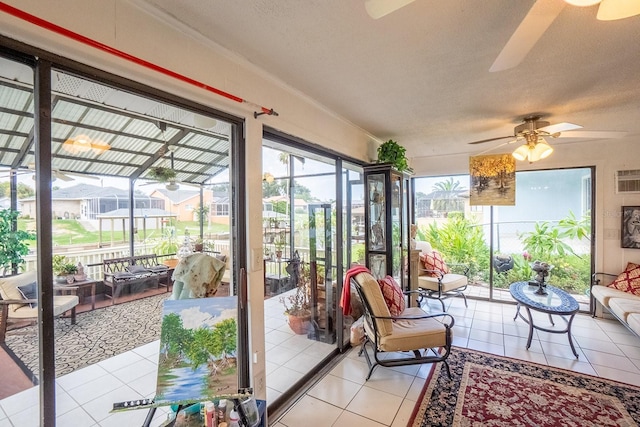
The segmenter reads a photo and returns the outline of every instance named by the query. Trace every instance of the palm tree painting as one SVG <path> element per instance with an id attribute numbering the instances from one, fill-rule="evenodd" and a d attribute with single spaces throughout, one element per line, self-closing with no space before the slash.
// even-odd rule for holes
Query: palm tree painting
<path id="1" fill-rule="evenodd" d="M 176 300 L 168 300 L 164 302 L 161 330 L 157 385 L 155 402 L 163 404 L 182 404 L 210 400 L 216 397 L 237 395 L 238 381 L 236 357 L 237 347 L 237 297 L 213 297 Z"/>
<path id="2" fill-rule="evenodd" d="M 470 157 L 470 178 L 472 190 L 470 193 L 470 205 L 490 205 L 515 206 L 515 158 L 509 154 L 500 154 L 498 155 L 490 155 L 474 156 Z"/>

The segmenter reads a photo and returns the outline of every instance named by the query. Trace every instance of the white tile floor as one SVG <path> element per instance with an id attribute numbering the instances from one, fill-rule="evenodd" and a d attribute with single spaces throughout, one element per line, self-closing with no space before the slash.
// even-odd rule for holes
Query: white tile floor
<path id="1" fill-rule="evenodd" d="M 461 298 L 447 300 L 448 312 L 455 316 L 454 346 L 466 347 L 640 385 L 640 341 L 615 320 L 593 319 L 585 314 L 579 314 L 574 321 L 573 333 L 579 360 L 571 353 L 566 334 L 552 334 L 536 331 L 530 351 L 525 349 L 528 328 L 521 319 L 513 321 L 516 306 L 469 299 L 469 307 L 465 308 Z M 377 367 L 369 381 L 365 381 L 367 370 L 366 362 L 353 350 L 321 379 L 287 412 L 278 420 L 270 419 L 271 424 L 280 427 L 303 427 L 352 425 L 365 426 L 404 426 L 409 418 L 430 369 L 429 365 L 391 368 Z M 64 427 L 116 426 L 120 427 L 141 425 L 147 414 L 146 409 L 113 414 L 108 413 L 114 402 L 153 396 L 155 388 L 158 341 L 72 373 L 58 379 L 57 403 L 58 425 Z M 286 331 L 282 324 L 266 332 L 270 349 L 281 348 L 268 354 L 268 386 L 276 393 L 328 350 L 325 344 L 307 341 Z M 0 401 L 0 427 L 29 427 L 38 425 L 38 391 L 36 387 Z M 152 425 L 157 426 L 166 418 L 166 409 L 159 408 Z M 289 360 L 282 357 L 276 362 L 272 356 L 288 351 Z M 286 375 L 276 375 L 283 364 L 289 369 Z M 429 307 L 435 311 L 439 306 L 439 302 L 429 301 Z"/>

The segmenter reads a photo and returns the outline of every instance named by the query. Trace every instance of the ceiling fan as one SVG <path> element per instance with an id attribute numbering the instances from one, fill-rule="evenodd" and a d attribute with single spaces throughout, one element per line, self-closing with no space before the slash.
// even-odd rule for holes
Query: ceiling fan
<path id="1" fill-rule="evenodd" d="M 365 0 L 365 8 L 370 17 L 374 19 L 378 19 L 383 17 L 411 3 L 416 0 Z"/>
<path id="2" fill-rule="evenodd" d="M 582 129 L 581 125 L 565 122 L 553 124 L 547 121 L 541 120 L 541 116 L 537 115 L 530 115 L 523 118 L 523 123 L 515 126 L 513 135 L 490 138 L 471 142 L 469 144 L 480 144 L 509 138 L 513 140 L 500 145 L 500 146 L 520 141 L 525 143 L 513 152 L 513 156 L 518 160 L 526 160 L 533 162 L 547 157 L 553 152 L 553 148 L 548 144 L 544 137 L 558 138 L 590 138 L 607 139 L 620 138 L 625 136 L 627 132 L 619 131 L 580 131 L 576 129 Z M 494 146 L 492 149 L 499 148 Z"/>
<path id="3" fill-rule="evenodd" d="M 488 71 L 493 72 L 501 71 L 515 67 L 522 61 L 567 4 L 583 7 L 600 4 L 597 15 L 597 20 L 617 20 L 640 14 L 640 2 L 629 0 L 537 0 L 531 8 L 498 56 Z"/>

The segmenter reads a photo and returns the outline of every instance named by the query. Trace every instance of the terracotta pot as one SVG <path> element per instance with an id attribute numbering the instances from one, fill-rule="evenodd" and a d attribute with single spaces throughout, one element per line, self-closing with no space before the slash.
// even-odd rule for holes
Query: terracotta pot
<path id="1" fill-rule="evenodd" d="M 305 334 L 310 330 L 311 326 L 311 317 L 310 313 L 302 316 L 287 315 L 288 320 L 287 321 L 292 331 L 297 334 L 301 335 Z"/>
<path id="2" fill-rule="evenodd" d="M 202 252 L 204 247 L 203 243 L 196 243 L 194 246 L 195 251 L 198 252 Z"/>
<path id="3" fill-rule="evenodd" d="M 174 259 L 165 259 L 162 263 L 170 268 L 175 268 L 177 265 L 179 261 L 177 258 L 172 258 Z"/>

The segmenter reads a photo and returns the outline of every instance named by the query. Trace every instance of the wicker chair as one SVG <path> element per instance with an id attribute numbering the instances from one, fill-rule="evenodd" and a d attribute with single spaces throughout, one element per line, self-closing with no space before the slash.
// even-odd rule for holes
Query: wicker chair
<path id="1" fill-rule="evenodd" d="M 439 362 L 444 362 L 449 376 L 451 378 L 449 367 L 446 360 L 450 353 L 452 342 L 452 328 L 454 324 L 454 318 L 446 313 L 428 314 L 419 307 L 406 308 L 399 316 L 391 316 L 377 281 L 371 274 L 365 272 L 356 275 L 352 281 L 363 303 L 365 319 L 364 323 L 365 335 L 359 354 L 365 356 L 369 369 L 367 381 L 377 365 L 388 367 Z M 373 361 L 366 347 L 370 346 L 373 352 Z M 384 357 L 380 357 L 384 353 L 391 353 Z"/>

